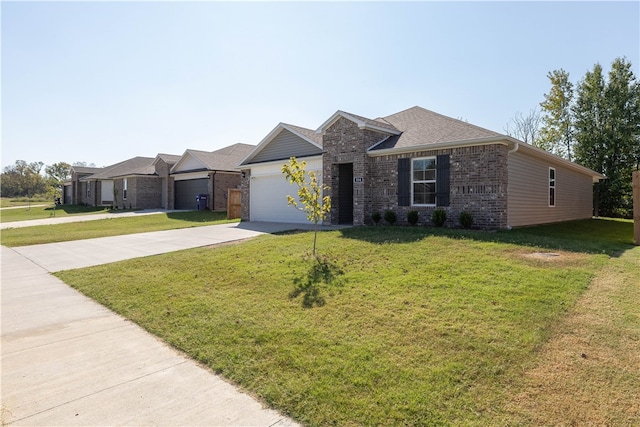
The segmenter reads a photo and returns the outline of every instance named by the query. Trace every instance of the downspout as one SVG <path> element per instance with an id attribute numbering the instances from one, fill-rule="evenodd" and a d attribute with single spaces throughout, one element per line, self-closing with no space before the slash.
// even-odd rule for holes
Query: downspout
<path id="1" fill-rule="evenodd" d="M 210 210 L 212 211 L 216 210 L 214 209 L 215 203 L 214 205 L 215 199 L 215 179 L 216 171 L 212 171 L 214 172 L 211 175 L 211 183 L 212 181 L 211 190 L 211 206 Z"/>
<path id="2" fill-rule="evenodd" d="M 508 155 L 512 154 L 518 151 L 520 144 L 517 140 L 513 139 L 510 140 L 512 141 L 514 145 L 512 149 L 508 151 Z M 506 228 L 507 230 L 511 230 L 512 228 L 509 224 L 509 213 L 507 208 L 507 224 Z M 508 198 L 509 197 L 509 193 L 508 188 L 509 184 L 507 181 L 507 198 Z M 508 178 L 508 159 L 507 157 L 507 180 Z M 507 200 L 507 206 L 509 202 L 508 199 Z"/>

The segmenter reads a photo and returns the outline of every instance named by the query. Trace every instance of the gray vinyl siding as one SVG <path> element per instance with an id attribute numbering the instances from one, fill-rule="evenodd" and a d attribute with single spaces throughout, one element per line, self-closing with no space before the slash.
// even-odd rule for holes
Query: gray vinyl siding
<path id="1" fill-rule="evenodd" d="M 293 156 L 298 157 L 302 157 L 321 154 L 322 150 L 305 140 L 285 129 L 283 129 L 270 143 L 251 160 L 251 163 L 258 163 L 275 160 L 287 159 Z"/>
<path id="2" fill-rule="evenodd" d="M 508 225 L 514 227 L 590 218 L 593 211 L 593 189 L 592 178 L 558 164 L 548 162 L 516 152 L 509 155 L 508 162 Z M 556 174 L 555 207 L 549 207 L 549 167 L 555 168 Z"/>

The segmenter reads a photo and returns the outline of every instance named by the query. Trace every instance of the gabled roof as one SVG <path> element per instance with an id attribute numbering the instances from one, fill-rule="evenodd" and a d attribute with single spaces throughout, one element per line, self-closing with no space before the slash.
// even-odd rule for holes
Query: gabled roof
<path id="1" fill-rule="evenodd" d="M 100 171 L 105 168 L 92 167 L 76 166 L 72 166 L 71 168 L 73 172 L 77 173 L 78 174 L 92 174 L 96 173 Z"/>
<path id="2" fill-rule="evenodd" d="M 292 156 L 301 157 L 312 155 L 320 155 L 322 152 L 322 136 L 313 130 L 285 123 L 280 123 L 238 164 L 243 165 L 267 161 L 287 159 Z M 296 144 L 296 150 L 290 151 L 292 142 Z M 273 147 L 279 143 L 283 147 Z M 264 150 L 268 148 L 268 152 Z"/>
<path id="3" fill-rule="evenodd" d="M 119 177 L 134 175 L 155 175 L 155 167 L 153 166 L 154 158 L 146 157 L 135 157 L 130 159 L 129 159 L 104 168 L 100 171 L 89 176 L 82 178 L 81 181 L 112 179 Z"/>
<path id="4" fill-rule="evenodd" d="M 239 143 L 211 152 L 188 149 L 185 152 L 171 170 L 171 173 L 187 172 L 192 171 L 238 171 L 238 165 L 245 156 L 256 147 L 252 145 Z"/>
<path id="5" fill-rule="evenodd" d="M 372 151 L 385 149 L 417 147 L 435 143 L 442 143 L 446 142 L 479 140 L 506 137 L 506 136 L 471 124 L 460 120 L 445 116 L 417 106 L 380 119 L 400 130 L 401 134 L 390 137 L 370 149 Z"/>
<path id="6" fill-rule="evenodd" d="M 215 154 L 230 155 L 240 155 L 244 156 L 251 152 L 256 146 L 248 144 L 241 143 L 237 143 L 211 152 Z"/>
<path id="7" fill-rule="evenodd" d="M 181 157 L 180 155 L 173 155 L 169 154 L 159 153 L 154 160 L 153 164 L 155 165 L 158 161 L 158 160 L 162 160 L 163 161 L 169 165 L 173 165 L 179 161 Z"/>
<path id="8" fill-rule="evenodd" d="M 392 135 L 398 135 L 402 132 L 392 124 L 382 119 L 373 120 L 364 117 L 338 110 L 317 129 L 316 133 L 323 133 L 329 127 L 336 122 L 339 118 L 343 117 L 357 124 L 359 128 L 372 130 L 381 132 Z"/>

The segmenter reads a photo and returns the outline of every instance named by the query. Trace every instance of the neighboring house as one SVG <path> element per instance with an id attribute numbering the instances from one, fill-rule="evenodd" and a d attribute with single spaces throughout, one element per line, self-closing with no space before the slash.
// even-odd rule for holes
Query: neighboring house
<path id="1" fill-rule="evenodd" d="M 104 168 L 98 172 L 79 179 L 84 185 L 84 193 L 80 199 L 82 203 L 92 206 L 112 206 L 120 208 L 162 208 L 162 180 L 156 172 L 154 164 L 155 158 L 145 157 L 135 157 Z"/>
<path id="2" fill-rule="evenodd" d="M 75 166 L 71 166 L 71 180 L 66 182 L 65 183 L 65 205 L 68 199 L 68 204 L 83 204 L 84 196 L 87 192 L 87 182 L 81 181 L 81 179 L 99 172 L 103 170 L 103 168 Z"/>
<path id="3" fill-rule="evenodd" d="M 193 150 L 187 150 L 183 155 L 159 154 L 154 158 L 148 157 L 135 157 L 113 165 L 101 168 L 72 167 L 72 180 L 65 184 L 65 194 L 70 193 L 70 203 L 83 204 L 94 206 L 114 206 L 120 208 L 130 208 L 147 209 L 155 208 L 192 210 L 197 208 L 196 197 L 202 194 L 208 195 L 205 209 L 224 211 L 227 207 L 227 194 L 229 188 L 239 188 L 241 183 L 241 173 L 237 166 L 255 147 L 247 144 L 235 144 L 212 152 Z"/>
<path id="4" fill-rule="evenodd" d="M 462 210 L 472 212 L 475 226 L 490 229 L 499 229 L 586 218 L 593 215 L 593 183 L 605 177 L 601 174 L 504 135 L 418 107 L 414 107 L 401 112 L 373 120 L 338 110 L 315 131 L 281 123 L 243 160 L 240 166 L 243 172 L 243 220 L 307 222 L 304 214 L 287 205 L 286 195 L 296 195 L 296 188 L 288 185 L 279 169 L 292 155 L 307 162 L 307 169 L 317 171 L 324 183 L 329 186 L 332 205 L 329 222 L 333 224 L 370 224 L 372 212 L 396 211 L 399 222 L 405 223 L 409 210 L 418 210 L 420 223 L 429 223 L 433 209 L 440 208 L 447 210 L 448 225 L 455 225 Z"/>
<path id="5" fill-rule="evenodd" d="M 207 195 L 207 208 L 216 211 L 225 211 L 227 207 L 228 188 L 239 188 L 241 184 L 241 173 L 237 166 L 256 146 L 245 144 L 236 144 L 211 152 L 187 149 L 171 169 L 170 176 L 173 186 L 173 205 L 175 209 L 197 209 L 196 197 L 203 194 Z"/>

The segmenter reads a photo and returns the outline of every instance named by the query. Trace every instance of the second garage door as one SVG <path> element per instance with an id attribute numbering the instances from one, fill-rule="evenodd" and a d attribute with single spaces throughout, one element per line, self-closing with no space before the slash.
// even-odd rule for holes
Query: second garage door
<path id="1" fill-rule="evenodd" d="M 196 197 L 200 194 L 208 194 L 208 189 L 209 179 L 205 178 L 203 179 L 195 179 L 175 181 L 175 205 L 175 209 L 186 210 L 196 210 L 197 206 Z M 211 201 L 209 201 L 210 206 Z"/>

